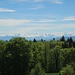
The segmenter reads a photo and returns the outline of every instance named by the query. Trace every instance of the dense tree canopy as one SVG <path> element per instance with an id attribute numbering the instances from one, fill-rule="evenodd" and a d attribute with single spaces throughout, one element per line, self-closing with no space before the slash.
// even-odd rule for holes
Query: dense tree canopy
<path id="1" fill-rule="evenodd" d="M 62 69 L 59 74 L 60 75 L 75 75 L 73 68 L 71 65 L 68 65 Z"/>
<path id="2" fill-rule="evenodd" d="M 75 59 L 75 41 L 73 41 L 73 39 L 71 37 L 66 40 L 67 41 L 63 40 L 65 41 L 59 40 L 60 41 L 55 40 L 47 41 L 40 40 L 42 41 L 35 41 L 36 39 L 32 41 L 29 41 L 24 38 L 18 37 L 17 38 L 13 38 L 8 41 L 6 41 L 0 40 L 0 75 L 30 75 L 28 74 L 33 75 L 37 74 L 35 73 L 38 72 L 37 75 L 44 75 L 44 72 L 49 73 L 56 72 L 56 73 L 61 71 L 61 73 L 64 71 L 65 72 L 67 71 L 65 70 L 72 71 L 70 70 L 74 71 L 75 69 L 75 63 L 74 65 Z M 67 64 L 70 65 L 72 66 L 66 66 Z M 60 74 L 62 75 L 66 75 L 65 74 Z"/>

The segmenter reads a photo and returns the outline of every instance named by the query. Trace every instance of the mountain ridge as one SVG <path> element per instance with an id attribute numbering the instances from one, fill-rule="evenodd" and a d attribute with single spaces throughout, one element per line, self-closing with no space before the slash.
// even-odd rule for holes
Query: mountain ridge
<path id="1" fill-rule="evenodd" d="M 44 40 L 53 40 L 54 37 L 57 41 L 58 40 L 63 36 L 67 39 L 67 38 L 72 37 L 74 41 L 75 39 L 75 34 L 61 34 L 57 33 L 59 34 L 46 33 L 29 33 L 27 34 L 22 35 L 18 34 L 10 35 L 11 34 L 7 35 L 2 35 L 0 36 L 0 40 L 10 40 L 12 38 L 19 37 L 23 37 L 27 39 L 28 40 L 33 40 L 35 38 L 37 40 L 43 39 Z"/>

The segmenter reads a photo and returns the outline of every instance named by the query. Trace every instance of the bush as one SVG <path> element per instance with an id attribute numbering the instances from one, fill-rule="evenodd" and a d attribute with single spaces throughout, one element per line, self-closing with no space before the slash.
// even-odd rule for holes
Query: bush
<path id="1" fill-rule="evenodd" d="M 41 64 L 38 63 L 35 67 L 35 68 L 31 70 L 30 75 L 45 75 L 45 73 L 43 69 L 41 68 Z"/>
<path id="2" fill-rule="evenodd" d="M 73 67 L 70 65 L 68 65 L 62 69 L 59 74 L 60 75 L 75 75 L 74 72 Z"/>

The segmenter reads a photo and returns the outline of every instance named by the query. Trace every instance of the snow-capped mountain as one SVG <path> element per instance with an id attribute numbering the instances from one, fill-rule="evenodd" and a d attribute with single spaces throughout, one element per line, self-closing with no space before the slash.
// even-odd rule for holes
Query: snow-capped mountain
<path id="1" fill-rule="evenodd" d="M 62 37 L 60 36 L 63 36 L 64 34 L 65 38 L 72 37 L 75 41 L 75 34 L 73 33 L 66 33 L 68 34 L 60 33 L 28 33 L 24 34 L 19 34 L 9 35 L 11 34 L 6 35 L 2 35 L 0 36 L 0 40 L 10 40 L 11 38 L 18 37 L 24 37 L 28 40 L 33 40 L 34 38 L 38 40 L 42 39 L 47 40 L 52 40 L 54 37 L 57 41 L 58 40 Z"/>

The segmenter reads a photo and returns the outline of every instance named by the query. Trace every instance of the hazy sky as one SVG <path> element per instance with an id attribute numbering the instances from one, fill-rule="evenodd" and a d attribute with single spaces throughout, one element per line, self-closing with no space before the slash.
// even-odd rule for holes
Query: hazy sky
<path id="1" fill-rule="evenodd" d="M 33 33 L 62 33 L 60 32 L 66 33 L 75 32 L 75 0 L 0 0 L 0 35 L 12 34 L 16 34 L 20 33 L 18 34 Z"/>

